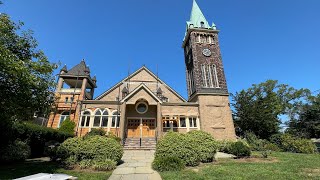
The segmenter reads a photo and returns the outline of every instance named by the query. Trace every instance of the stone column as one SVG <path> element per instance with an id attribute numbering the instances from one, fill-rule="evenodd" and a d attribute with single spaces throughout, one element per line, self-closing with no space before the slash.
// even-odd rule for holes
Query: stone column
<path id="1" fill-rule="evenodd" d="M 81 92 L 79 100 L 81 100 L 85 99 L 86 86 L 87 82 L 87 78 L 84 78 L 82 82 Z"/>
<path id="2" fill-rule="evenodd" d="M 121 105 L 120 109 L 121 113 L 120 120 L 120 139 L 121 137 L 122 141 L 125 136 L 125 132 L 126 116 L 126 102 L 125 102 Z"/>
<path id="3" fill-rule="evenodd" d="M 158 101 L 157 106 L 157 137 L 160 138 L 162 134 L 162 127 L 163 129 L 162 124 L 161 109 L 161 105 Z"/>
<path id="4" fill-rule="evenodd" d="M 59 76 L 58 84 L 57 85 L 56 92 L 60 92 L 63 87 L 63 85 L 64 81 L 62 77 Z"/>
<path id="5" fill-rule="evenodd" d="M 186 122 L 187 132 L 191 131 L 190 130 L 190 126 L 189 117 L 186 117 Z"/>
<path id="6" fill-rule="evenodd" d="M 197 124 L 197 128 L 199 131 L 201 126 L 200 125 L 200 120 L 198 116 L 196 119 Z"/>

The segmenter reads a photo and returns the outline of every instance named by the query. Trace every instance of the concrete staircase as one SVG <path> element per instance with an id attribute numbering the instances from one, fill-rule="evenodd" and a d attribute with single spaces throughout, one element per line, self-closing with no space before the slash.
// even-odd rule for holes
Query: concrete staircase
<path id="1" fill-rule="evenodd" d="M 141 138 L 141 147 L 140 144 L 140 138 L 126 138 L 124 145 L 124 149 L 127 150 L 155 150 L 156 146 L 156 139 L 154 138 Z"/>

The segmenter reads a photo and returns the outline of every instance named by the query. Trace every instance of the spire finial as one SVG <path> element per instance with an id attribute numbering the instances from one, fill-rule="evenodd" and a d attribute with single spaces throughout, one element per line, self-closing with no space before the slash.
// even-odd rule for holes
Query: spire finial
<path id="1" fill-rule="evenodd" d="M 208 22 L 202 12 L 196 1 L 197 0 L 193 0 L 193 3 L 191 12 L 190 19 L 187 23 L 187 29 L 192 28 L 199 28 L 212 29 L 216 29 L 215 26 L 210 26 Z"/>

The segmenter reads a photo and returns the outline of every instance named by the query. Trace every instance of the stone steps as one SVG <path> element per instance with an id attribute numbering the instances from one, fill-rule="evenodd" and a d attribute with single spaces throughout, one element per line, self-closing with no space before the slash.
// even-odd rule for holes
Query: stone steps
<path id="1" fill-rule="evenodd" d="M 155 150 L 156 146 L 156 142 L 155 138 L 142 138 L 141 141 L 141 147 L 140 144 L 140 138 L 127 138 L 125 141 L 124 145 L 124 149 L 127 150 Z"/>

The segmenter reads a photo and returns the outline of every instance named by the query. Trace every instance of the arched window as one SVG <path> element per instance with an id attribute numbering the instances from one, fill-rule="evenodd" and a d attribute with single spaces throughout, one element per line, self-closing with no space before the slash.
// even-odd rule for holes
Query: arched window
<path id="1" fill-rule="evenodd" d="M 119 127 L 120 123 L 120 113 L 119 115 L 118 111 L 114 111 L 116 112 L 113 112 L 112 117 L 112 123 L 111 127 Z"/>
<path id="2" fill-rule="evenodd" d="M 81 124 L 81 127 L 89 127 L 90 123 L 90 117 L 91 113 L 89 111 L 85 111 L 82 116 L 81 122 L 80 126 Z"/>
<path id="3" fill-rule="evenodd" d="M 94 119 L 93 126 L 96 127 L 100 127 L 101 118 L 102 116 L 101 117 L 102 114 L 100 109 L 98 109 L 95 114 Z"/>
<path id="4" fill-rule="evenodd" d="M 64 111 L 64 112 L 61 113 L 58 127 L 60 127 L 60 126 L 65 119 L 69 117 L 70 117 L 70 116 L 69 112 Z"/>
<path id="5" fill-rule="evenodd" d="M 103 112 L 101 126 L 103 127 L 107 127 L 108 125 L 108 119 L 109 115 L 107 110 L 106 110 Z"/>
<path id="6" fill-rule="evenodd" d="M 219 86 L 217 73 L 215 65 L 203 65 L 205 64 L 201 65 L 201 69 L 202 77 L 203 87 L 210 88 L 218 88 Z"/>

